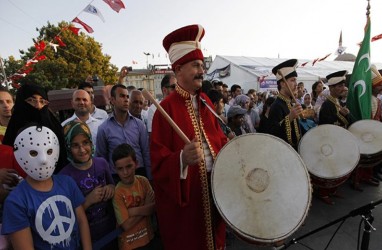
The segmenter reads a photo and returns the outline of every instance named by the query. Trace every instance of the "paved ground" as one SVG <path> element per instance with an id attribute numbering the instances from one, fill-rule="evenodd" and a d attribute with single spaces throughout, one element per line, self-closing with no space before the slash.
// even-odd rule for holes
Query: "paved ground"
<path id="1" fill-rule="evenodd" d="M 339 187 L 339 191 L 344 198 L 334 198 L 335 204 L 331 206 L 326 204 L 314 197 L 313 197 L 310 210 L 304 225 L 299 228 L 296 233 L 285 241 L 289 243 L 292 238 L 297 238 L 328 223 L 338 219 L 347 215 L 356 208 L 368 204 L 372 201 L 376 202 L 382 199 L 382 184 L 378 187 L 373 187 L 366 184 L 362 184 L 363 192 L 356 191 L 351 188 L 348 182 Z M 348 218 L 339 230 L 327 249 L 343 250 L 357 250 L 358 229 L 361 220 L 360 216 Z M 324 249 L 340 223 L 339 223 L 301 240 L 301 244 L 297 244 L 291 245 L 288 249 L 293 250 L 320 249 Z M 382 204 L 375 207 L 373 211 L 374 221 L 373 225 L 377 230 L 370 234 L 369 250 L 382 250 Z M 233 236 L 232 238 L 227 240 L 227 246 L 226 250 L 251 250 L 262 249 L 260 250 L 274 249 L 271 247 L 262 247 L 247 243 Z"/>

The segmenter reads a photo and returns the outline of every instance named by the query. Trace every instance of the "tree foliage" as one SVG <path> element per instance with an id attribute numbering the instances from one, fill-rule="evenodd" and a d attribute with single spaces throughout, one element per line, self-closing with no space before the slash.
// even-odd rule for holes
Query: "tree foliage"
<path id="1" fill-rule="evenodd" d="M 33 70 L 18 81 L 22 84 L 29 82 L 35 83 L 50 89 L 72 88 L 77 86 L 81 82 L 82 82 L 90 75 L 96 75 L 107 84 L 114 84 L 118 79 L 116 75 L 117 67 L 110 63 L 111 56 L 102 53 L 102 45 L 89 36 L 81 32 L 78 36 L 68 29 L 69 25 L 67 22 L 61 22 L 57 26 L 53 25 L 49 23 L 38 30 L 39 36 L 32 41 L 35 43 L 41 41 L 45 41 L 46 47 L 40 55 L 45 55 L 46 59 L 34 64 Z M 26 52 L 20 51 L 22 60 L 15 60 L 12 56 L 5 60 L 6 72 L 8 76 L 13 75 L 25 65 L 27 61 L 33 58 L 36 52 L 34 44 Z M 57 47 L 57 53 L 49 43 L 59 44 L 54 37 L 58 35 L 67 46 L 61 47 Z"/>

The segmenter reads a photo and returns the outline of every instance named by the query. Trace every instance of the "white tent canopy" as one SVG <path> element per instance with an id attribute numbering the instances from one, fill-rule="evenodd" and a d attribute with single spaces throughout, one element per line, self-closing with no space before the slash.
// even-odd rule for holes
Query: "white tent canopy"
<path id="1" fill-rule="evenodd" d="M 240 85 L 245 92 L 249 89 L 254 89 L 262 91 L 275 88 L 276 79 L 271 71 L 273 67 L 289 59 L 258 57 L 232 56 L 227 56 L 217 55 L 208 70 L 206 77 L 207 80 L 220 80 L 229 86 L 236 84 Z M 298 77 L 298 81 L 304 82 L 306 89 L 310 90 L 314 82 L 320 79 L 324 79 L 328 75 L 334 72 L 342 70 L 347 70 L 350 75 L 353 69 L 354 62 L 342 61 L 323 61 L 317 62 L 312 66 L 312 60 L 298 59 L 299 65 L 297 69 Z M 382 63 L 375 63 L 378 69 L 382 68 Z M 263 84 L 270 81 L 273 85 Z M 306 62 L 309 62 L 304 66 L 300 65 Z"/>

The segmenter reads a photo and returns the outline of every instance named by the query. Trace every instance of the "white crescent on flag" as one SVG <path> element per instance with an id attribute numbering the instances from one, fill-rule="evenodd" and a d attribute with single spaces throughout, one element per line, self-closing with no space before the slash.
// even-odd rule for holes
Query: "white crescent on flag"
<path id="1" fill-rule="evenodd" d="M 364 80 L 357 80 L 359 81 L 355 82 L 353 89 L 354 89 L 354 91 L 359 84 L 362 88 L 362 93 L 358 96 L 361 97 L 365 94 L 366 90 L 366 84 Z M 368 64 L 368 67 L 365 72 L 369 71 L 371 67 L 370 61 L 370 57 L 369 53 L 364 53 L 360 58 L 358 65 L 362 62 L 362 60 L 366 59 Z"/>
<path id="2" fill-rule="evenodd" d="M 354 91 L 359 84 L 362 88 L 362 91 L 360 95 L 359 96 L 359 97 L 363 97 L 361 96 L 364 95 L 366 91 L 366 84 L 364 80 L 357 80 L 359 81 L 355 82 L 353 89 L 354 89 Z"/>
<path id="3" fill-rule="evenodd" d="M 369 71 L 371 67 L 370 58 L 370 57 L 369 53 L 366 53 L 361 56 L 359 61 L 358 64 L 359 65 L 363 59 L 367 59 L 368 65 L 368 67 L 366 71 L 365 72 Z"/>

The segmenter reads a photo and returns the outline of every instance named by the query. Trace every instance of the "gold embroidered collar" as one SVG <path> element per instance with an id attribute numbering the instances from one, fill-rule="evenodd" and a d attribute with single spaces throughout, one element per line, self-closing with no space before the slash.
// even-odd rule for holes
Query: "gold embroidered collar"
<path id="1" fill-rule="evenodd" d="M 327 98 L 328 100 L 334 104 L 337 112 L 336 113 L 336 114 L 339 120 L 340 119 L 343 123 L 345 128 L 347 127 L 349 123 L 345 117 L 338 111 L 340 111 L 340 107 L 339 103 L 338 103 L 336 98 L 330 95 Z"/>

